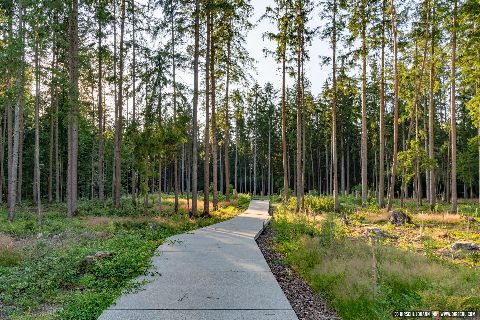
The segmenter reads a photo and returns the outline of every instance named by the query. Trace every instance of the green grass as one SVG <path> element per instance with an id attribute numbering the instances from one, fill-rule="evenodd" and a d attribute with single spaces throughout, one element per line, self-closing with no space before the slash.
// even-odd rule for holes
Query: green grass
<path id="1" fill-rule="evenodd" d="M 15 319 L 95 319 L 120 295 L 123 290 L 136 287 L 131 280 L 145 272 L 150 264 L 150 258 L 156 249 L 167 237 L 221 221 L 234 216 L 245 209 L 249 202 L 249 197 L 240 195 L 238 200 L 222 207 L 207 218 L 189 218 L 186 210 L 182 207 L 179 214 L 173 214 L 171 207 L 173 200 L 169 197 L 164 197 L 164 210 L 160 215 L 153 207 L 145 212 L 142 208 L 133 213 L 123 209 L 117 216 L 115 211 L 87 202 L 80 203 L 80 214 L 72 219 L 65 218 L 65 207 L 58 205 L 46 208 L 43 226 L 36 224 L 36 218 L 29 208 L 20 208 L 15 223 L 7 223 L 5 209 L 1 207 L 0 235 L 16 244 L 20 248 L 14 249 L 17 255 L 9 255 L 13 247 L 0 246 L 0 318 Z M 112 256 L 97 260 L 92 263 L 86 263 L 84 257 L 98 251 L 110 251 Z"/>
<path id="2" fill-rule="evenodd" d="M 315 225 L 303 215 L 293 214 L 291 202 L 288 206 L 279 205 L 275 213 L 272 225 L 276 232 L 274 248 L 283 255 L 287 263 L 298 272 L 315 291 L 322 294 L 343 319 L 390 319 L 392 311 L 399 310 L 480 310 L 480 272 L 478 268 L 465 265 L 458 265 L 426 255 L 421 255 L 404 248 L 400 248 L 385 241 L 377 241 L 374 250 L 368 238 L 356 238 L 351 235 L 351 229 L 343 225 L 340 218 L 327 210 L 316 219 L 320 224 Z M 373 250 L 375 254 L 377 283 L 374 282 Z M 316 201 L 324 206 L 330 201 L 320 198 Z M 347 200 L 342 198 L 343 202 L 349 204 Z"/>

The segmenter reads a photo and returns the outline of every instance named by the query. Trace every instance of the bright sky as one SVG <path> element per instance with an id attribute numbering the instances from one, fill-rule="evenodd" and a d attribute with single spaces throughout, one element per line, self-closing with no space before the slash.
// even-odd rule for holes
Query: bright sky
<path id="1" fill-rule="evenodd" d="M 266 31 L 275 31 L 275 26 L 271 25 L 268 20 L 263 20 L 250 32 L 247 38 L 247 47 L 251 56 L 257 61 L 256 66 L 257 75 L 254 76 L 257 81 L 262 84 L 268 82 L 272 82 L 275 87 L 279 88 L 281 84 L 281 73 L 279 69 L 279 64 L 276 63 L 273 57 L 264 57 L 263 48 L 268 48 L 272 50 L 275 48 L 275 43 L 262 39 L 262 34 Z M 306 62 L 305 67 L 306 78 L 310 81 L 312 85 L 311 89 L 314 94 L 318 94 L 329 75 L 331 73 L 329 65 L 321 66 L 319 56 L 331 56 L 329 44 L 316 36 L 310 47 L 307 48 L 310 57 L 310 61 Z M 273 5 L 274 0 L 252 0 L 252 4 L 254 8 L 254 14 L 251 22 L 256 22 L 265 12 L 265 8 L 269 5 Z M 311 19 L 311 27 L 317 27 L 322 24 L 317 7 L 312 14 Z"/>

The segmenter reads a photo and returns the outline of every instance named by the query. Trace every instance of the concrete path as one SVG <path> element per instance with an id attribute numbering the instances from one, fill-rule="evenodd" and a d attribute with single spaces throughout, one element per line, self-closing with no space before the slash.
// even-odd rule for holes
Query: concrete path
<path id="1" fill-rule="evenodd" d="M 157 253 L 153 258 L 153 268 L 146 277 L 139 279 L 149 281 L 137 292 L 123 295 L 107 310 L 100 316 L 100 320 L 167 319 L 211 320 L 222 319 L 294 320 L 298 319 L 272 273 L 255 241 L 269 218 L 268 211 L 268 201 L 252 201 L 246 212 L 232 219 L 188 233 L 171 237 L 157 249 Z"/>

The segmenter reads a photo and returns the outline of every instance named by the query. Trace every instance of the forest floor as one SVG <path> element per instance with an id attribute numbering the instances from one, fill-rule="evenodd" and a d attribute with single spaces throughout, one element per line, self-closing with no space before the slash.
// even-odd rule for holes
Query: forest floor
<path id="1" fill-rule="evenodd" d="M 303 278 L 314 291 L 324 297 L 328 306 L 334 309 L 342 319 L 391 319 L 393 311 L 432 311 L 437 310 L 462 311 L 466 310 L 480 312 L 480 250 L 454 250 L 453 245 L 457 242 L 466 242 L 480 246 L 480 219 L 477 202 L 460 201 L 458 214 L 447 214 L 448 205 L 437 205 L 437 213 L 429 213 L 426 206 L 417 207 L 414 203 L 408 202 L 404 211 L 412 218 L 411 223 L 395 226 L 389 222 L 390 215 L 383 209 L 378 209 L 373 200 L 366 208 L 361 207 L 360 199 L 353 197 L 341 197 L 341 215 L 333 214 L 333 199 L 329 197 L 306 196 L 305 205 L 307 214 L 295 214 L 295 198 L 286 205 L 280 204 L 278 198 L 273 199 L 275 209 L 272 224 L 274 232 L 272 248 L 283 257 L 285 263 Z M 372 230 L 378 234 L 373 237 Z"/>
<path id="2" fill-rule="evenodd" d="M 244 211 L 248 206 L 250 200 L 249 196 L 239 195 L 239 199 L 229 204 L 221 202 L 219 210 L 211 213 L 209 218 L 189 218 L 186 199 L 180 198 L 180 209 L 178 214 L 173 213 L 173 196 L 162 197 L 162 211 L 158 213 L 155 195 L 151 197 L 151 205 L 146 211 L 141 204 L 135 209 L 129 199 L 123 199 L 122 209 L 118 210 L 111 209 L 111 204 L 107 203 L 103 206 L 91 201 L 80 201 L 77 215 L 73 218 L 67 218 L 65 204 L 44 206 L 43 225 L 38 225 L 34 207 L 23 206 L 18 209 L 16 219 L 12 224 L 6 221 L 6 207 L 0 207 L 0 319 L 95 319 L 126 289 L 133 289 L 131 280 L 144 272 L 150 264 L 150 259 L 155 250 L 167 237 L 226 220 Z M 203 203 L 203 198 L 198 202 L 201 210 Z"/>

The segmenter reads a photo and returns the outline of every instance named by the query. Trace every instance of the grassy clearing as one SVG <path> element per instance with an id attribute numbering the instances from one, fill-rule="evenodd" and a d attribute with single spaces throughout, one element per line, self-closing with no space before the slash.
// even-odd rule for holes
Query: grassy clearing
<path id="1" fill-rule="evenodd" d="M 31 208 L 21 207 L 14 223 L 7 223 L 5 207 L 0 209 L 0 319 L 96 319 L 105 308 L 109 306 L 122 291 L 135 286 L 132 279 L 141 274 L 148 268 L 153 252 L 167 237 L 221 221 L 232 217 L 246 209 L 250 200 L 248 196 L 240 195 L 238 199 L 230 204 L 223 203 L 220 209 L 207 218 L 189 218 L 186 209 L 186 199 L 181 199 L 180 213 L 173 214 L 173 197 L 164 197 L 162 202 L 163 208 L 161 213 L 157 212 L 154 204 L 146 211 L 141 207 L 136 210 L 126 198 L 121 209 L 117 211 L 91 202 L 80 202 L 79 215 L 71 219 L 66 218 L 66 209 L 61 205 L 56 205 L 46 208 L 43 226 L 37 225 L 35 216 Z M 108 251 L 112 255 L 86 264 L 85 257 L 99 251 Z"/>
<path id="2" fill-rule="evenodd" d="M 377 209 L 357 209 L 354 199 L 342 199 L 343 212 L 347 212 L 349 224 L 345 225 L 344 218 L 332 213 L 333 205 L 330 198 L 321 198 L 315 197 L 306 201 L 306 207 L 322 207 L 321 211 L 309 211 L 309 216 L 293 214 L 294 201 L 287 206 L 278 205 L 275 212 L 273 226 L 276 231 L 275 249 L 282 253 L 286 260 L 317 292 L 321 292 L 343 319 L 390 319 L 393 310 L 480 310 L 480 275 L 478 253 L 452 252 L 449 245 L 456 240 L 467 240 L 466 227 L 467 219 L 462 215 L 451 215 L 443 218 L 441 214 L 428 214 L 418 215 L 411 212 L 415 224 L 399 227 L 395 227 L 389 223 L 387 213 Z M 366 229 L 371 226 L 380 228 L 387 237 L 376 239 L 374 247 Z M 478 236 L 478 222 L 470 222 L 470 241 L 480 243 Z M 468 210 L 469 204 L 461 204 L 461 210 Z"/>

